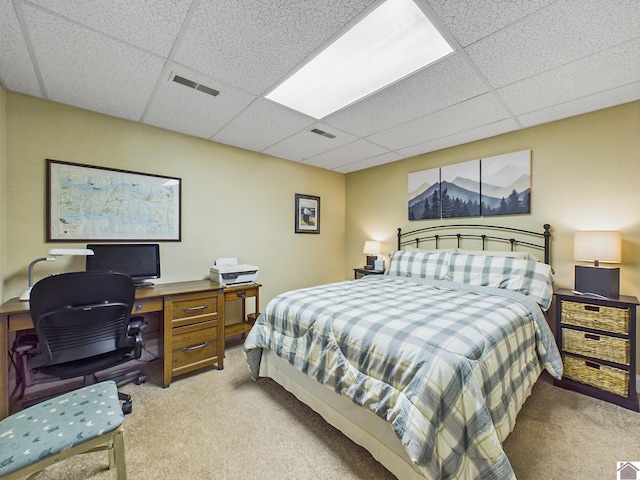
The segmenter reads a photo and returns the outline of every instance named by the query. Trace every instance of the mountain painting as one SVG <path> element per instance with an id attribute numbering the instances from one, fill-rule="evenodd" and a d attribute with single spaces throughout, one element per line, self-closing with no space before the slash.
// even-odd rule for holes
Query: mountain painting
<path id="1" fill-rule="evenodd" d="M 409 173 L 408 178 L 408 220 L 433 219 L 441 218 L 440 207 L 440 168 L 435 168 L 417 172 Z"/>
<path id="2" fill-rule="evenodd" d="M 440 186 L 441 212 L 442 218 L 467 217 L 480 215 L 480 160 L 469 161 L 441 167 L 441 181 Z"/>
<path id="3" fill-rule="evenodd" d="M 486 216 L 522 214 L 530 214 L 531 174 L 531 149 L 515 152 L 482 159 L 481 164 L 481 190 L 482 194 L 481 205 L 481 215 Z"/>

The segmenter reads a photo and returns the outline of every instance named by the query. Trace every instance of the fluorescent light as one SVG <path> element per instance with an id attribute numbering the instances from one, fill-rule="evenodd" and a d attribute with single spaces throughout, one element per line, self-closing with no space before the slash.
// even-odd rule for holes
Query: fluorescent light
<path id="1" fill-rule="evenodd" d="M 387 0 L 265 97 L 318 119 L 336 111 L 422 68 L 451 53 L 453 49 L 441 35 L 413 0 Z"/>

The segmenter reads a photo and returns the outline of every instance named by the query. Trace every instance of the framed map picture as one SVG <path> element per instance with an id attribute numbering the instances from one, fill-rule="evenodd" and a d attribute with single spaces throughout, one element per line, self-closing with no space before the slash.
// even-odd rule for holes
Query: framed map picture
<path id="1" fill-rule="evenodd" d="M 84 165 L 47 159 L 47 241 L 181 241 L 181 178 L 171 177 Z"/>

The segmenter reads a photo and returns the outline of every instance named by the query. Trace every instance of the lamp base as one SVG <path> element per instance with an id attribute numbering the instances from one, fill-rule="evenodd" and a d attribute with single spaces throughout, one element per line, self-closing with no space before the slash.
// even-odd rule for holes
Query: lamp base
<path id="1" fill-rule="evenodd" d="M 575 265 L 575 290 L 585 294 L 592 293 L 610 298 L 618 298 L 620 294 L 619 283 L 620 285 L 620 268 L 616 267 L 584 266 Z"/>
<path id="2" fill-rule="evenodd" d="M 375 265 L 375 261 L 377 260 L 377 255 L 367 255 L 366 258 L 366 264 L 363 269 L 369 270 L 373 270 Z"/>

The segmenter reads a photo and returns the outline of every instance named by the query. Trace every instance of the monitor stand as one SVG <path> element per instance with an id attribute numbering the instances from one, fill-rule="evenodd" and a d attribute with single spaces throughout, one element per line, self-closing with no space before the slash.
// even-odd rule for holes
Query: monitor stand
<path id="1" fill-rule="evenodd" d="M 135 288 L 151 287 L 154 286 L 154 283 L 149 281 L 142 281 L 140 282 L 134 282 Z"/>

